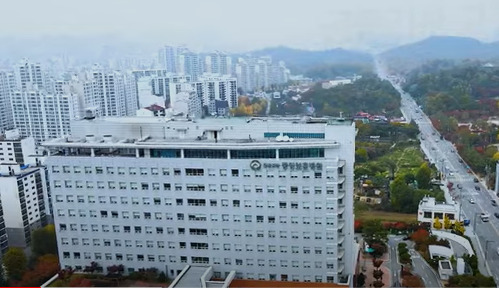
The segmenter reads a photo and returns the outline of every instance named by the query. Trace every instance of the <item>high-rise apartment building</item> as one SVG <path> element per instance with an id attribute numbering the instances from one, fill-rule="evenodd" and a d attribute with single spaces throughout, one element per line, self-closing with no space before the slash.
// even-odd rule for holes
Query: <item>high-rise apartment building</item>
<path id="1" fill-rule="evenodd" d="M 123 116 L 127 115 L 126 99 L 123 74 L 115 71 L 109 72 L 99 68 L 93 70 L 91 75 L 92 87 L 92 93 L 85 96 L 85 101 L 87 105 L 98 108 L 101 116 Z"/>
<path id="2" fill-rule="evenodd" d="M 191 83 L 191 75 L 183 75 L 168 73 L 164 74 L 166 75 L 159 76 L 152 78 L 152 94 L 156 96 L 164 97 L 164 102 L 166 106 L 171 106 L 171 97 L 180 91 L 180 83 Z"/>
<path id="3" fill-rule="evenodd" d="M 20 137 L 17 131 L 13 129 L 0 136 L 0 212 L 1 216 L 0 225 L 0 248 L 4 253 L 7 246 L 24 247 L 28 246 L 31 240 L 31 231 L 46 225 L 48 220 L 47 217 L 49 206 L 46 204 L 50 201 L 49 196 L 49 189 L 47 186 L 45 167 L 41 166 L 41 160 L 42 156 L 37 156 L 35 150 L 35 143 L 34 139 L 30 137 L 26 138 Z"/>
<path id="4" fill-rule="evenodd" d="M 174 46 L 165 46 L 160 49 L 159 54 L 159 60 L 160 66 L 168 72 L 173 73 L 178 73 L 177 68 L 179 64 L 178 61 L 178 48 Z"/>
<path id="5" fill-rule="evenodd" d="M 206 67 L 205 72 L 215 74 L 227 75 L 231 75 L 232 73 L 232 58 L 228 55 L 225 53 L 217 51 L 214 52 L 209 54 L 206 58 L 205 69 Z"/>
<path id="6" fill-rule="evenodd" d="M 289 281 L 340 282 L 353 275 L 357 252 L 353 228 L 353 174 L 355 135 L 354 123 L 340 119 L 266 119 L 215 118 L 192 121 L 165 118 L 159 122 L 157 117 L 126 117 L 73 121 L 73 137 L 50 140 L 43 145 L 51 152 L 46 161 L 51 181 L 57 237 L 61 266 L 80 270 L 94 260 L 102 267 L 123 263 L 127 272 L 153 267 L 175 278 L 187 264 L 211 266 L 217 279 L 232 271 L 236 271 L 236 278 Z"/>
<path id="7" fill-rule="evenodd" d="M 27 59 L 23 59 L 16 67 L 16 80 L 18 87 L 18 89 L 22 90 L 45 89 L 45 75 L 40 63 L 35 63 L 31 62 Z"/>
<path id="8" fill-rule="evenodd" d="M 217 101 L 224 103 L 226 103 L 225 107 L 230 108 L 234 108 L 238 106 L 237 85 L 237 79 L 227 75 L 219 75 L 205 74 L 197 80 L 199 81 L 193 83 L 199 98 L 201 99 L 203 105 L 207 110 L 206 112 L 210 114 L 218 114 Z"/>
<path id="9" fill-rule="evenodd" d="M 15 79 L 13 73 L 8 72 L 4 71 L 0 71 L 0 130 L 0 134 L 9 129 L 12 129 L 14 126 L 14 121 L 13 117 L 10 97 L 12 92 L 15 88 Z"/>
<path id="10" fill-rule="evenodd" d="M 15 127 L 18 128 L 22 137 L 32 136 L 38 142 L 53 138 L 63 137 L 70 134 L 70 119 L 73 119 L 74 111 L 69 107 L 72 107 L 72 97 L 68 95 L 52 95 L 48 94 L 43 90 L 33 90 L 15 91 L 11 97 L 11 102 Z"/>
<path id="11" fill-rule="evenodd" d="M 188 75 L 191 77 L 192 81 L 197 81 L 198 78 L 203 72 L 201 60 L 199 56 L 199 54 L 189 51 L 184 51 L 179 57 L 180 69 L 179 73 L 182 74 Z"/>

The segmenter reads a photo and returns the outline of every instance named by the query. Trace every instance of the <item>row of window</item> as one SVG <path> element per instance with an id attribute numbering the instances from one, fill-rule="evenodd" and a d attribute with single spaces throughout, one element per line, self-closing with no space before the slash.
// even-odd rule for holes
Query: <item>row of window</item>
<path id="1" fill-rule="evenodd" d="M 252 193 L 250 192 L 261 193 L 265 192 L 268 193 L 275 193 L 277 188 L 278 193 L 284 194 L 288 193 L 297 194 L 300 192 L 299 186 L 270 186 L 256 185 L 242 185 L 234 184 L 230 186 L 228 184 L 201 184 L 189 183 L 185 184 L 179 183 L 172 184 L 155 182 L 151 183 L 145 182 L 136 182 L 96 181 L 86 181 L 78 180 L 74 181 L 70 180 L 53 180 L 53 188 L 62 188 L 93 189 L 108 189 L 113 190 L 117 189 L 122 190 L 134 190 L 153 191 L 172 191 L 172 187 L 174 191 L 191 191 L 228 192 L 230 187 L 233 193 L 237 193 L 241 192 L 241 188 L 245 193 Z M 311 194 L 311 187 L 307 186 L 301 186 L 301 194 Z M 322 194 L 323 188 L 320 186 L 313 186 L 313 194 Z M 334 186 L 326 186 L 326 194 L 334 194 Z M 343 183 L 338 184 L 338 189 L 343 189 Z"/>
<path id="2" fill-rule="evenodd" d="M 231 206 L 235 208 L 242 207 L 250 208 L 254 206 L 257 208 L 277 208 L 306 209 L 312 209 L 319 210 L 323 209 L 330 210 L 334 210 L 335 200 L 317 201 L 275 201 L 253 200 L 208 199 L 190 198 L 186 199 L 180 198 L 173 199 L 175 198 L 146 197 L 106 196 L 95 196 L 91 195 L 86 197 L 82 195 L 77 195 L 76 197 L 73 195 L 55 195 L 55 199 L 57 203 L 72 203 L 76 201 L 79 203 L 96 203 L 97 201 L 101 204 L 107 204 L 109 199 L 109 204 L 118 204 L 118 202 L 125 205 L 130 203 L 134 205 L 148 205 L 155 204 L 153 205 L 180 206 L 203 206 L 218 207 L 216 206 L 227 207 Z M 343 204 L 343 199 L 338 199 L 336 203 L 340 205 Z M 144 212 L 149 214 L 151 212 Z"/>
<path id="3" fill-rule="evenodd" d="M 260 215 L 237 215 L 223 214 L 209 214 L 209 220 L 213 222 L 222 221 L 227 222 L 231 221 L 237 223 L 241 222 L 252 223 L 254 219 L 256 223 L 279 223 L 284 224 L 288 222 L 286 216 L 279 216 L 279 219 L 275 216 L 269 216 L 265 217 Z M 176 213 L 176 216 L 172 213 L 165 213 L 164 220 L 177 221 L 182 221 L 186 220 L 191 221 L 208 221 L 208 214 L 192 214 Z M 302 224 L 310 224 L 321 225 L 325 223 L 327 226 L 334 225 L 339 220 L 343 219 L 343 214 L 338 214 L 337 218 L 335 217 L 302 217 Z M 100 218 L 118 218 L 118 213 L 114 214 L 113 212 L 103 211 L 99 213 L 95 210 L 90 210 L 88 214 L 90 218 L 97 218 L 99 214 Z M 69 208 L 67 216 L 70 217 L 78 217 L 83 218 L 87 217 L 87 212 L 84 210 L 77 211 Z M 122 211 L 122 219 L 130 219 L 130 215 L 131 213 L 134 219 L 140 219 L 141 213 L 139 212 L 134 212 Z M 298 216 L 290 216 L 290 224 L 299 224 Z M 66 212 L 62 209 L 57 209 L 57 217 L 66 217 Z M 154 219 L 159 220 L 163 220 L 163 214 L 157 211 L 154 215 Z M 152 213 L 148 212 L 144 212 L 144 219 L 152 219 Z"/>
<path id="4" fill-rule="evenodd" d="M 289 267 L 295 268 L 318 269 L 326 268 L 329 269 L 334 269 L 334 262 L 313 261 L 283 260 L 247 259 L 220 258 L 213 257 L 210 264 L 210 257 L 191 256 L 190 263 L 195 264 L 232 265 L 240 265 L 266 267 L 275 267 L 279 266 L 284 268 Z M 168 258 L 164 255 L 142 254 L 130 254 L 114 253 L 86 252 L 72 252 L 63 251 L 63 259 L 75 259 L 100 260 L 133 261 L 142 261 L 155 262 L 156 260 L 159 262 L 165 262 L 168 260 L 169 263 L 188 263 L 188 256 L 168 256 Z"/>
<path id="5" fill-rule="evenodd" d="M 133 232 L 138 234 L 143 232 L 144 230 L 146 234 L 153 234 L 154 231 L 157 234 L 161 234 L 165 233 L 171 235 L 177 234 L 178 235 L 205 236 L 210 235 L 214 237 L 224 236 L 225 237 L 231 237 L 229 236 L 250 238 L 254 236 L 258 238 L 288 238 L 288 234 L 291 239 L 300 239 L 300 234 L 302 239 L 308 240 L 310 239 L 323 240 L 323 232 L 304 232 L 292 231 L 290 232 L 282 230 L 278 231 L 272 230 L 256 230 L 222 229 L 210 229 L 210 230 L 202 228 L 179 228 L 167 227 L 165 230 L 164 227 L 140 226 L 132 226 L 85 224 L 80 224 L 79 226 L 81 232 L 96 232 L 103 231 L 101 232 L 129 233 Z M 332 231 L 328 231 L 325 234 L 325 240 L 334 240 L 336 232 Z M 59 231 L 68 231 L 68 225 L 60 222 L 59 227 Z M 69 224 L 69 231 L 78 231 L 78 224 Z M 338 229 L 338 233 L 342 233 L 342 229 Z M 75 240 L 79 238 L 71 238 Z M 60 238 L 63 239 L 70 239 L 68 238 Z"/>
<path id="6" fill-rule="evenodd" d="M 204 175 L 225 177 L 229 175 L 233 177 L 249 177 L 254 176 L 258 178 L 263 177 L 262 171 L 255 171 L 248 169 L 219 169 L 187 168 L 183 169 L 177 168 L 150 168 L 140 167 L 142 168 L 130 167 L 127 169 L 124 167 L 103 167 L 99 166 L 95 167 L 87 166 L 70 166 L 64 165 L 62 167 L 62 173 L 72 173 L 79 174 L 83 173 L 88 174 L 104 174 L 104 172 L 108 175 L 126 175 L 160 175 L 160 171 L 163 176 L 175 175 L 173 176 L 206 176 Z M 283 178 L 287 178 L 289 173 L 290 178 L 299 178 L 300 171 L 292 171 L 282 170 L 277 173 L 271 170 L 266 170 L 266 178 L 272 178 L 276 177 Z M 322 172 L 318 171 L 308 171 L 306 170 L 301 173 L 304 178 L 314 178 L 319 179 L 323 177 Z M 60 173 L 61 169 L 59 166 L 52 166 L 52 173 Z M 341 175 L 343 172 L 343 167 L 339 167 L 337 172 Z M 327 176 L 328 179 L 332 178 L 332 170 Z"/>
<path id="7" fill-rule="evenodd" d="M 80 238 L 72 238 L 70 243 L 69 238 L 61 238 L 61 243 L 64 247 L 66 245 L 79 246 L 80 244 L 83 246 L 95 246 L 114 247 L 157 248 L 162 249 L 166 247 L 169 249 L 185 249 L 189 248 L 195 250 L 206 250 L 210 249 L 214 251 L 220 251 L 218 250 L 240 252 L 244 251 L 249 252 L 276 253 L 276 252 L 285 253 L 289 252 L 295 254 L 299 253 L 321 255 L 323 251 L 322 247 L 307 247 L 280 245 L 253 245 L 249 244 L 245 245 L 239 244 L 228 244 L 214 243 L 210 244 L 206 243 L 192 242 L 188 243 L 184 242 L 171 242 L 165 243 L 165 241 L 144 241 L 138 240 L 134 241 L 130 240 L 124 240 L 116 239 L 113 241 L 109 239 L 98 239 L 82 238 L 80 242 Z M 326 247 L 325 253 L 332 256 L 336 250 L 332 247 Z M 339 244 L 340 248 L 343 244 Z"/>

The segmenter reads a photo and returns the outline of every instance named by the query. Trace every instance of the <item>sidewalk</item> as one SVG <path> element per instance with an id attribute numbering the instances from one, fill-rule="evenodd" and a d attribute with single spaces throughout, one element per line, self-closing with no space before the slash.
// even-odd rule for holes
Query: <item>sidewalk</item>
<path id="1" fill-rule="evenodd" d="M 464 234 L 470 238 L 476 254 L 478 259 L 478 266 L 480 273 L 486 276 L 490 276 L 489 270 L 486 264 L 484 257 L 483 251 L 480 243 L 471 227 L 470 227 L 466 229 Z"/>
<path id="2" fill-rule="evenodd" d="M 364 255 L 364 253 L 360 253 L 359 263 L 360 267 L 360 271 L 366 276 L 365 287 L 369 287 L 375 280 L 373 276 L 373 272 L 375 268 L 372 263 L 373 256 L 368 255 Z M 391 287 L 392 280 L 391 279 L 391 273 L 390 269 L 386 266 L 390 261 L 389 257 L 389 253 L 387 251 L 382 257 L 377 259 L 383 260 L 383 264 L 381 265 L 380 270 L 383 271 L 383 276 L 381 280 L 386 288 Z"/>

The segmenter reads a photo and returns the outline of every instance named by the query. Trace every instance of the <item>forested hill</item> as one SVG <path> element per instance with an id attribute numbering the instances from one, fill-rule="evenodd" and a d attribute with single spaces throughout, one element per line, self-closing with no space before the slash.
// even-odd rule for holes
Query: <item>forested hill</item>
<path id="1" fill-rule="evenodd" d="M 372 114 L 386 114 L 388 116 L 396 116 L 400 115 L 400 97 L 398 93 L 388 81 L 382 80 L 375 75 L 371 74 L 365 74 L 362 78 L 351 84 L 342 85 L 327 89 L 323 89 L 320 83 L 302 95 L 302 101 L 312 103 L 318 115 L 333 116 L 338 116 L 340 112 L 344 112 L 343 116 L 353 116 L 358 112 L 362 111 Z"/>
<path id="2" fill-rule="evenodd" d="M 421 104 L 424 106 L 424 110 L 431 115 L 440 112 L 459 110 L 480 111 L 490 116 L 499 115 L 499 113 L 495 98 L 499 96 L 499 67 L 488 67 L 482 63 L 476 62 L 467 62 L 455 65 L 445 64 L 443 69 L 438 69 L 446 62 L 439 61 L 437 62 L 432 62 L 436 65 L 429 64 L 408 74 L 404 88 L 408 92 Z"/>

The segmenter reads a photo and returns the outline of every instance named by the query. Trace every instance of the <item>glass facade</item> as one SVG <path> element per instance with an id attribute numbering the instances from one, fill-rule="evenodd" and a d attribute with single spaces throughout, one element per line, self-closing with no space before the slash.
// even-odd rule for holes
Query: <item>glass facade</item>
<path id="1" fill-rule="evenodd" d="M 279 158 L 283 159 L 290 158 L 319 158 L 324 157 L 324 148 L 309 148 L 305 149 L 279 149 Z"/>
<path id="2" fill-rule="evenodd" d="M 230 155 L 231 159 L 259 159 L 266 158 L 275 159 L 276 157 L 276 150 L 274 149 L 257 149 L 253 150 L 230 150 Z"/>
<path id="3" fill-rule="evenodd" d="M 226 159 L 227 157 L 227 150 L 215 150 L 195 149 L 184 149 L 184 158 L 201 158 L 222 159 Z"/>
<path id="4" fill-rule="evenodd" d="M 151 158 L 180 158 L 181 156 L 181 150 L 179 149 L 150 149 L 150 152 Z"/>

